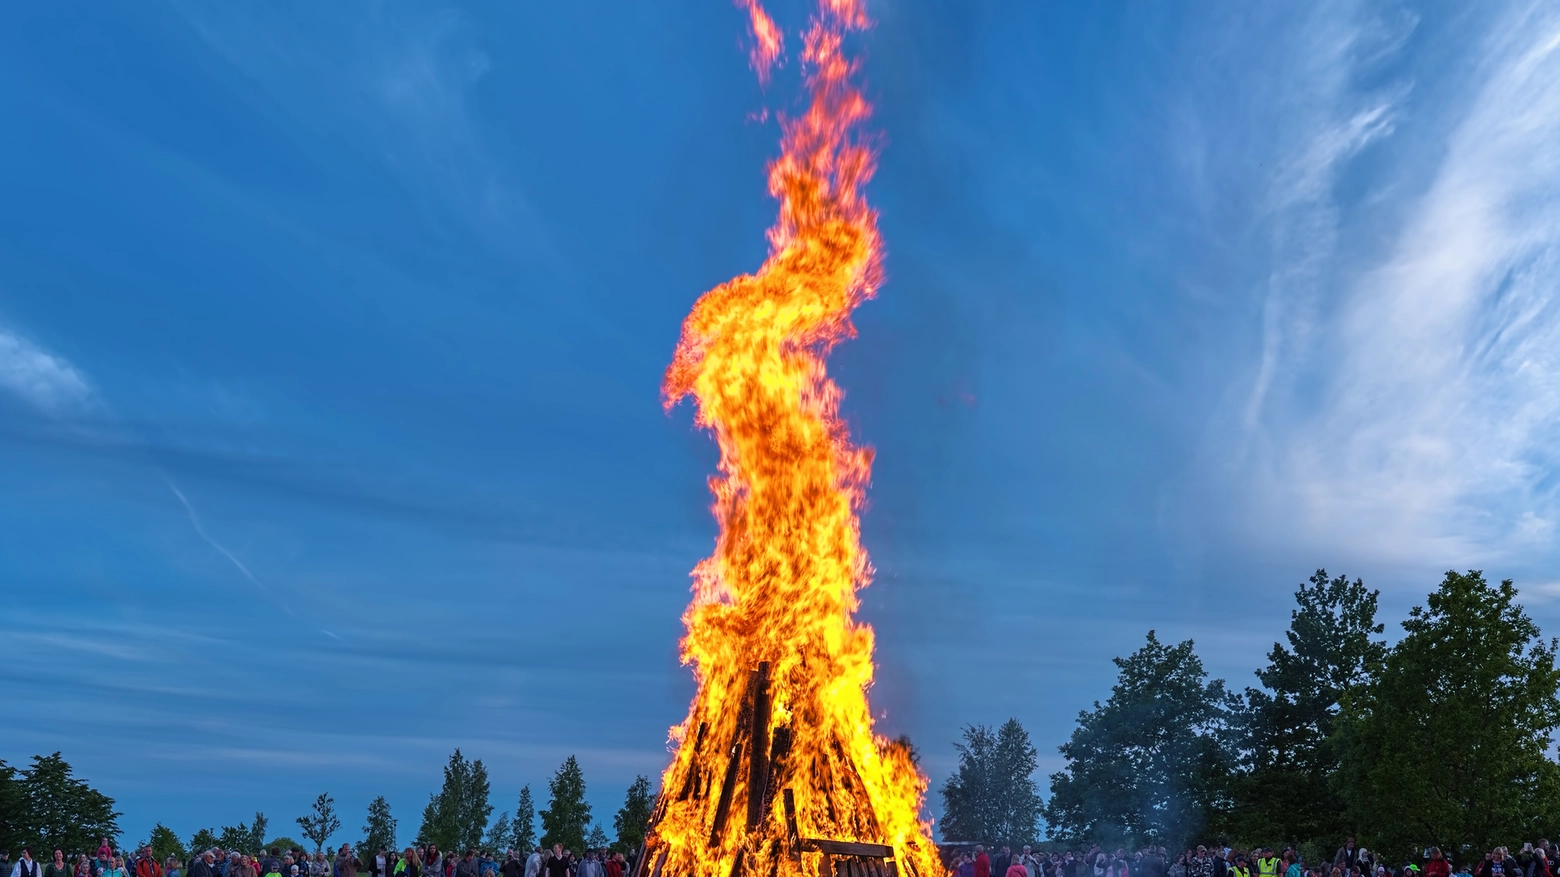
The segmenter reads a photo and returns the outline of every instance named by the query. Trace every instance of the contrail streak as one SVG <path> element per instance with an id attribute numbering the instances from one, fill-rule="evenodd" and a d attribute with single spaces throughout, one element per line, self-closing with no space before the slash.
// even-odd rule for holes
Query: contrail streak
<path id="1" fill-rule="evenodd" d="M 183 493 L 169 480 L 164 482 L 182 504 L 196 533 L 207 543 L 226 558 L 253 584 L 290 615 L 294 614 L 292 609 L 261 581 L 231 552 L 209 535 L 205 530 L 196 511 Z"/>

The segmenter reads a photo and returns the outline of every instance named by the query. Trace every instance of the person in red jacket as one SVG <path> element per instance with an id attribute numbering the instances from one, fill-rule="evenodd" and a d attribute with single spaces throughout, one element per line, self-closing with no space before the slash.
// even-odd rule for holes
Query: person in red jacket
<path id="1" fill-rule="evenodd" d="M 163 877 L 163 872 L 155 857 L 148 846 L 136 863 L 134 870 L 134 877 Z"/>
<path id="2" fill-rule="evenodd" d="M 1008 868 L 1005 877 L 1029 877 L 1027 870 L 1019 860 L 1014 859 Z"/>
<path id="3" fill-rule="evenodd" d="M 990 859 L 982 845 L 977 845 L 975 848 L 976 855 L 974 863 L 974 877 L 992 877 Z"/>
<path id="4" fill-rule="evenodd" d="M 1450 877 L 1451 871 L 1450 866 L 1439 847 L 1431 847 L 1428 852 L 1428 857 L 1423 871 L 1424 877 Z"/>

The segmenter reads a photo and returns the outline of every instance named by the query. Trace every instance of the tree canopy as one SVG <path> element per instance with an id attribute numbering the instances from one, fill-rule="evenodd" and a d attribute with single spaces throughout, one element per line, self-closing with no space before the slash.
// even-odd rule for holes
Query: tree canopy
<path id="1" fill-rule="evenodd" d="M 361 855 L 375 855 L 381 847 L 393 849 L 397 846 L 396 835 L 397 823 L 384 796 L 378 796 L 368 805 L 365 824 L 363 828 L 364 838 L 357 847 Z M 441 849 L 454 849 L 441 844 Z"/>
<path id="2" fill-rule="evenodd" d="M 101 837 L 106 836 L 116 841 L 120 834 L 118 820 L 121 814 L 114 809 L 115 801 L 75 776 L 71 767 L 58 751 L 46 756 L 34 756 L 30 766 L 19 770 L 0 760 L 0 842 L 12 850 L 27 844 L 41 850 L 61 849 L 67 851 L 95 850 Z"/>
<path id="3" fill-rule="evenodd" d="M 1059 747 L 1067 762 L 1063 770 L 1051 776 L 1052 796 L 1045 809 L 1045 818 L 1056 836 L 1105 844 L 1153 843 L 1177 850 L 1200 835 L 1223 805 L 1230 763 L 1226 739 L 1230 708 L 1223 681 L 1209 679 L 1190 639 L 1170 647 L 1161 643 L 1151 629 L 1143 647 L 1126 658 L 1113 659 L 1120 673 L 1108 701 L 1078 715 L 1078 725 L 1068 742 Z"/>
<path id="4" fill-rule="evenodd" d="M 639 774 L 627 790 L 624 804 L 613 817 L 616 839 L 610 848 L 615 852 L 621 852 L 627 855 L 635 852 L 643 841 L 647 832 L 654 802 L 649 778 Z"/>
<path id="5" fill-rule="evenodd" d="M 151 847 L 154 855 L 159 862 L 164 861 L 171 856 L 183 860 L 188 856 L 188 852 L 176 834 L 169 828 L 159 821 L 153 827 L 145 844 Z"/>
<path id="6" fill-rule="evenodd" d="M 1337 782 L 1364 843 L 1396 855 L 1430 838 L 1446 846 L 1483 849 L 1550 830 L 1560 819 L 1560 768 L 1548 756 L 1550 741 L 1560 722 L 1560 673 L 1556 667 L 1556 640 L 1542 640 L 1538 627 L 1516 601 L 1517 592 L 1510 579 L 1491 586 L 1477 569 L 1466 573 L 1448 572 L 1439 588 L 1401 624 L 1406 635 L 1387 652 L 1380 673 L 1345 697 L 1339 737 L 1343 755 Z"/>
<path id="7" fill-rule="evenodd" d="M 458 747 L 452 754 L 444 770 L 444 780 L 440 791 L 430 797 L 418 835 L 419 841 L 436 843 L 441 849 L 450 850 L 472 849 L 480 846 L 493 808 L 489 799 L 490 788 L 486 769 L 480 759 L 467 762 Z"/>
<path id="8" fill-rule="evenodd" d="M 317 797 L 310 814 L 296 818 L 296 822 L 300 827 L 305 837 L 314 844 L 316 852 L 321 851 L 332 835 L 341 828 L 341 820 L 336 816 L 333 798 L 327 793 L 322 793 Z"/>
<path id="9" fill-rule="evenodd" d="M 536 848 L 535 820 L 535 810 L 529 786 L 525 784 L 520 791 L 514 818 L 511 824 L 512 838 L 512 846 L 523 853 L 528 853 Z"/>
<path id="10" fill-rule="evenodd" d="M 1238 837 L 1282 838 L 1306 844 L 1336 844 L 1348 831 L 1344 802 L 1333 780 L 1339 765 L 1339 749 L 1333 742 L 1334 721 L 1346 693 L 1369 680 L 1381 665 L 1386 649 L 1379 637 L 1385 628 L 1375 620 L 1379 593 L 1346 576 L 1330 577 L 1320 568 L 1297 592 L 1285 644 L 1275 643 L 1268 655 L 1269 664 L 1256 672 L 1262 689 L 1247 688 L 1239 721 L 1240 767 L 1236 777 L 1234 824 Z"/>
<path id="11" fill-rule="evenodd" d="M 549 782 L 550 799 L 548 808 L 539 813 L 543 830 L 542 843 L 545 847 L 559 844 L 580 854 L 586 847 L 586 833 L 591 821 L 591 808 L 585 799 L 585 785 L 581 771 L 575 757 L 570 755 Z"/>
<path id="12" fill-rule="evenodd" d="M 945 839 L 1021 845 L 1036 839 L 1041 806 L 1033 776 L 1037 763 L 1037 753 L 1023 727 L 1016 719 L 1011 718 L 994 733 L 985 725 L 969 725 L 964 730 L 964 742 L 954 744 L 959 753 L 959 766 L 942 787 L 944 806 L 942 830 Z"/>

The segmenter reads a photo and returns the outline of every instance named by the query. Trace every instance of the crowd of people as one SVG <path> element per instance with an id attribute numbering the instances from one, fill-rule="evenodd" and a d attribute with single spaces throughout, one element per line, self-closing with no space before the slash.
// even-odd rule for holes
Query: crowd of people
<path id="1" fill-rule="evenodd" d="M 989 854 L 982 845 L 957 853 L 952 864 L 953 877 L 1557 877 L 1552 862 L 1556 851 L 1547 839 L 1527 844 L 1514 853 L 1506 846 L 1455 862 L 1438 847 L 1426 847 L 1410 861 L 1393 861 L 1360 846 L 1350 837 L 1331 859 L 1305 860 L 1294 847 L 1241 850 L 1222 845 L 1195 847 L 1173 857 L 1162 847 L 1149 847 L 1130 854 L 1124 849 L 1109 851 L 1096 846 L 1085 851 L 1041 852 L 1025 845 L 1016 856 L 1006 845 Z"/>
<path id="2" fill-rule="evenodd" d="M 540 847 L 526 853 L 511 848 L 500 862 L 491 851 L 468 849 L 462 854 L 439 851 L 436 845 L 409 847 L 400 852 L 382 847 L 375 853 L 360 856 L 344 843 L 333 858 L 320 851 L 310 854 L 302 850 L 273 848 L 254 854 L 216 848 L 197 852 L 186 861 L 172 856 L 159 860 L 150 846 L 134 851 L 115 850 L 105 837 L 95 855 L 83 853 L 68 857 L 62 850 L 53 850 L 51 859 L 39 862 L 31 848 L 24 848 L 14 862 L 7 851 L 0 851 L 0 877 L 623 877 L 630 870 L 625 855 L 604 850 L 586 850 L 581 857 L 557 844 L 549 852 Z"/>
<path id="3" fill-rule="evenodd" d="M 360 855 L 344 843 L 333 858 L 320 851 L 270 849 L 254 854 L 218 849 L 203 850 L 185 860 L 171 856 L 159 861 L 149 846 L 129 852 L 114 849 L 105 838 L 94 856 L 83 853 L 70 857 L 58 849 L 42 862 L 26 847 L 13 862 L 7 851 L 0 851 L 0 877 L 625 877 L 633 871 L 628 857 L 605 850 L 587 850 L 579 856 L 557 844 L 550 850 L 506 850 L 501 861 L 491 851 L 470 849 L 461 854 L 441 851 L 432 844 L 397 851 L 383 847 L 373 854 Z M 953 853 L 950 877 L 1558 877 L 1552 864 L 1556 851 L 1547 839 L 1526 844 L 1514 854 L 1507 846 L 1455 862 L 1436 847 L 1428 847 L 1412 861 L 1393 862 L 1348 840 L 1330 860 L 1306 861 L 1294 847 L 1241 850 L 1221 845 L 1194 847 L 1172 858 L 1163 847 L 1148 847 L 1130 854 L 1124 849 L 1044 852 L 1025 845 L 1016 856 L 1006 845 L 989 854 L 982 845 Z"/>

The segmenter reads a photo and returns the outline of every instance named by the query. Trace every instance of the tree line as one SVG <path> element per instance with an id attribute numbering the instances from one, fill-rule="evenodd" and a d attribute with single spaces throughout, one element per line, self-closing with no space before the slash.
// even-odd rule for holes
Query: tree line
<path id="1" fill-rule="evenodd" d="M 943 787 L 943 838 L 1015 845 L 1037 840 L 1042 819 L 1052 840 L 1072 847 L 1097 843 L 1107 848 L 1154 844 L 1177 850 L 1198 842 L 1223 841 L 1233 846 L 1294 844 L 1309 860 L 1326 858 L 1348 836 L 1394 860 L 1414 861 L 1429 844 L 1465 855 L 1547 835 L 1560 826 L 1560 769 L 1550 751 L 1560 717 L 1560 682 L 1554 638 L 1546 640 L 1519 602 L 1512 582 L 1489 583 L 1480 571 L 1448 572 L 1434 592 L 1401 623 L 1403 636 L 1389 646 L 1376 619 L 1379 594 L 1357 579 L 1318 572 L 1299 588 L 1284 642 L 1275 642 L 1254 686 L 1235 692 L 1221 679 L 1210 679 L 1190 640 L 1166 644 L 1150 630 L 1142 648 L 1114 661 L 1119 675 L 1107 700 L 1079 713 L 1075 730 L 1059 748 L 1065 766 L 1050 776 L 1050 797 L 1042 806 L 1032 775 L 1037 760 L 1022 727 L 1012 720 L 994 733 L 982 726 L 966 727 L 958 769 Z"/>
<path id="2" fill-rule="evenodd" d="M 513 815 L 506 810 L 493 819 L 488 773 L 481 759 L 469 760 L 457 748 L 445 764 L 440 790 L 430 796 L 414 841 L 420 845 L 433 843 L 443 850 L 486 849 L 497 851 L 559 844 L 580 854 L 587 848 L 631 852 L 640 846 L 654 805 L 649 777 L 637 776 L 612 820 L 613 838 L 592 816 L 583 773 L 574 755 L 567 758 L 548 782 L 548 806 L 537 813 L 528 784 L 519 790 Z M 113 799 L 75 777 L 59 753 L 35 757 L 31 766 L 20 770 L 0 759 L 0 850 L 29 846 L 40 850 L 93 851 L 103 836 L 116 843 L 121 834 Z M 272 848 L 324 849 L 344 826 L 329 792 L 319 794 L 308 813 L 293 820 L 308 845 L 288 837 L 269 835 L 270 821 L 262 811 L 235 825 L 200 829 L 185 840 L 159 821 L 135 848 L 150 846 L 159 860 L 172 856 L 183 860 L 198 851 L 214 848 L 252 852 Z M 359 841 L 353 844 L 360 855 L 374 855 L 381 847 L 398 848 L 398 822 L 384 796 L 378 796 L 368 806 Z"/>

